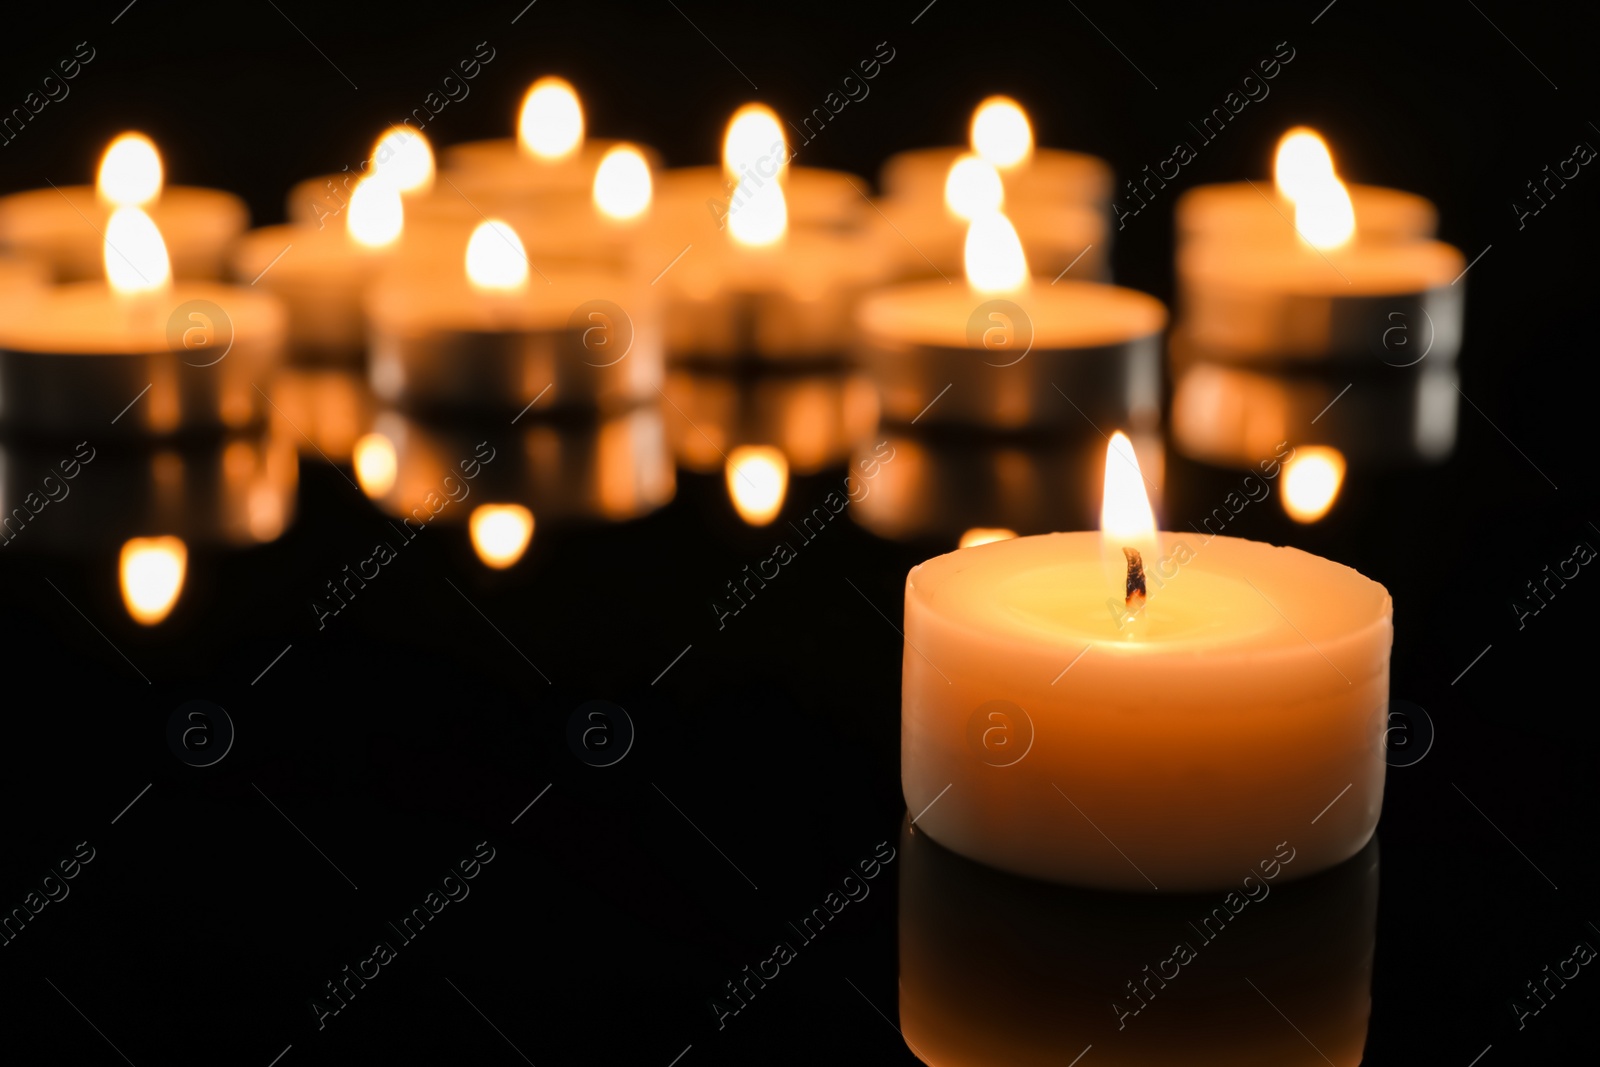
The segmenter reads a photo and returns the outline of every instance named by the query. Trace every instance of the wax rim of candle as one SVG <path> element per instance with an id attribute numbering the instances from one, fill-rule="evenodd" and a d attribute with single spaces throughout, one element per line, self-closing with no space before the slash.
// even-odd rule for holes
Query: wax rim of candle
<path id="1" fill-rule="evenodd" d="M 1168 316 L 1165 306 L 1154 297 L 1136 290 L 1097 282 L 1062 281 L 1052 285 L 1048 279 L 1034 278 L 1028 290 L 1019 294 L 980 294 L 959 283 L 955 287 L 940 281 L 921 281 L 892 286 L 867 295 L 858 309 L 857 320 L 864 334 L 890 342 L 905 341 L 939 347 L 972 347 L 967 338 L 969 320 L 980 305 L 996 300 L 1013 302 L 1034 319 L 1033 351 L 1083 349 L 1121 344 L 1158 334 L 1165 328 Z M 1058 322 L 1041 325 L 1038 319 L 1047 313 Z"/>
<path id="2" fill-rule="evenodd" d="M 1293 208 L 1276 191 L 1271 178 L 1248 182 L 1210 183 L 1186 191 L 1179 196 L 1175 208 L 1176 225 L 1181 237 L 1227 239 L 1233 229 L 1241 239 L 1280 227 L 1287 237 L 1293 238 Z M 1346 183 L 1346 189 L 1354 205 L 1357 219 L 1357 241 L 1370 240 L 1379 233 L 1386 239 L 1430 239 L 1436 231 L 1438 215 L 1434 202 L 1416 193 L 1384 186 Z"/>
<path id="3" fill-rule="evenodd" d="M 571 315 L 583 305 L 602 301 L 623 309 L 639 330 L 656 318 L 660 297 L 625 271 L 592 269 L 560 272 L 546 279 L 531 271 L 525 287 L 511 291 L 484 291 L 473 287 L 452 260 L 431 270 L 417 269 L 420 264 L 398 264 L 380 273 L 365 294 L 363 304 L 370 326 L 377 331 L 437 331 L 441 333 L 503 333 L 567 331 Z"/>
<path id="4" fill-rule="evenodd" d="M 169 315 L 185 304 L 199 300 L 221 309 L 228 319 L 235 343 L 274 348 L 282 346 L 288 317 L 279 299 L 268 291 L 221 283 L 179 280 L 162 292 L 129 297 L 113 292 L 105 282 L 78 282 L 43 289 L 13 306 L 10 314 L 0 318 L 0 351 L 75 356 L 146 356 L 173 351 Z"/>
<path id="5" fill-rule="evenodd" d="M 114 208 L 100 200 L 93 185 L 77 185 L 51 189 L 26 190 L 0 197 L 0 237 L 9 243 L 31 242 L 60 233 L 60 222 L 69 220 L 69 233 L 81 229 L 83 242 L 99 244 L 104 238 L 87 219 L 107 219 Z M 205 239 L 221 241 L 244 230 L 250 218 L 245 202 L 233 193 L 208 187 L 171 185 L 164 187 L 162 195 L 143 209 L 157 224 L 169 244 L 195 239 L 194 231 L 199 228 Z"/>
<path id="6" fill-rule="evenodd" d="M 1023 581 L 1054 564 L 1031 559 L 1044 548 L 1064 566 L 1096 564 L 1103 549 L 1099 531 L 1037 535 L 957 550 L 921 563 L 907 575 L 907 606 L 917 602 L 938 625 L 970 633 L 973 639 L 993 640 L 997 634 L 1015 636 L 1020 648 L 1040 648 L 1040 637 L 1056 640 L 1070 657 L 1088 645 L 1098 660 L 1086 674 L 1131 658 L 1151 672 L 1190 670 L 1198 657 L 1212 670 L 1245 669 L 1254 661 L 1290 661 L 1305 656 L 1308 644 L 1333 664 L 1358 660 L 1351 652 L 1370 644 L 1375 634 L 1392 630 L 1392 601 L 1387 589 L 1352 568 L 1295 548 L 1225 536 L 1205 537 L 1179 532 L 1161 532 L 1164 553 L 1181 541 L 1195 550 L 1193 560 L 1178 567 L 1167 588 L 1154 590 L 1151 606 L 1162 596 L 1182 595 L 1186 570 L 1239 584 L 1245 596 L 1261 596 L 1261 619 L 1278 620 L 1273 629 L 1250 628 L 1235 635 L 1199 630 L 1163 639 L 1156 633 L 1135 634 L 1131 639 L 1119 632 L 1102 607 L 1107 593 L 1095 583 L 1082 590 L 1089 610 L 1102 610 L 1107 624 L 1081 633 L 1067 626 L 1041 627 L 1026 614 L 998 607 L 977 618 L 940 607 L 994 581 L 993 566 L 1009 558 L 1027 559 L 1032 566 L 1020 573 L 1001 573 L 1006 581 Z M 1303 579 L 1288 583 L 1279 570 L 1310 571 L 1344 618 L 1333 620 L 1326 601 L 1309 599 L 1302 590 Z"/>
<path id="7" fill-rule="evenodd" d="M 1105 160 L 1093 154 L 1065 149 L 1034 146 L 1027 163 L 1002 173 L 1008 197 L 1041 195 L 1053 187 L 1065 185 L 1077 191 L 1076 199 L 1087 202 L 1109 199 L 1114 180 L 1113 171 Z M 936 194 L 942 203 L 944 182 L 950 165 L 959 157 L 971 153 L 969 145 L 910 149 L 891 155 L 879 169 L 880 185 L 886 195 L 910 195 L 918 199 Z"/>
<path id="8" fill-rule="evenodd" d="M 1449 285 L 1466 268 L 1465 256 L 1456 248 L 1443 242 L 1422 240 L 1386 245 L 1364 244 L 1358 240 L 1349 246 L 1320 252 L 1304 245 L 1254 246 L 1204 242 L 1183 247 L 1176 258 L 1181 283 L 1254 291 L 1334 298 L 1410 294 Z"/>
<path id="9" fill-rule="evenodd" d="M 286 224 L 254 229 L 242 237 L 232 256 L 232 270 L 237 280 L 269 290 L 309 285 L 334 291 L 354 290 L 364 286 L 406 247 L 408 233 L 404 229 L 393 245 L 372 249 L 358 244 L 347 233 L 343 216 L 320 230 L 308 225 Z"/>

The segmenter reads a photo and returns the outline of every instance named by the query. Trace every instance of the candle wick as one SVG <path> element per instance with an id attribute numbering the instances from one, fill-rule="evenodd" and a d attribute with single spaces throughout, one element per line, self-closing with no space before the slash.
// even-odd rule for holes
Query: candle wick
<path id="1" fill-rule="evenodd" d="M 1144 608 L 1147 596 L 1145 576 L 1141 554 L 1137 549 L 1123 547 L 1123 551 L 1127 561 L 1127 569 L 1125 589 L 1125 605 L 1130 614 L 1135 614 Z"/>

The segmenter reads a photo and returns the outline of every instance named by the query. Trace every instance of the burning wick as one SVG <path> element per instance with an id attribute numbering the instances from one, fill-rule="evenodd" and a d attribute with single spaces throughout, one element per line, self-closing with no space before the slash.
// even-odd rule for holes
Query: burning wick
<path id="1" fill-rule="evenodd" d="M 1146 583 L 1141 554 L 1137 549 L 1124 547 L 1123 552 L 1127 561 L 1127 571 L 1125 591 L 1126 595 L 1125 605 L 1130 614 L 1136 614 L 1143 609 L 1146 601 Z"/>

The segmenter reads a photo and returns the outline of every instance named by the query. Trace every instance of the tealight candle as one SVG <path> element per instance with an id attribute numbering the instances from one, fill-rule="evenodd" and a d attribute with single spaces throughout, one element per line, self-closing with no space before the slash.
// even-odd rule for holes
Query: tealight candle
<path id="1" fill-rule="evenodd" d="M 379 279 L 367 296 L 366 311 L 371 339 L 369 379 L 378 398 L 413 409 L 491 409 L 612 408 L 655 396 L 663 374 L 660 317 L 652 289 L 614 271 L 571 271 L 533 278 L 519 234 L 501 219 L 481 222 L 466 244 L 464 270 L 396 270 Z"/>
<path id="2" fill-rule="evenodd" d="M 886 197 L 928 204 L 939 203 L 950 166 L 969 150 L 1000 169 L 1007 199 L 1014 206 L 1029 200 L 1085 205 L 1105 217 L 1113 189 L 1113 175 L 1108 163 L 1092 155 L 1036 147 L 1027 114 L 1015 101 L 1001 95 L 985 99 L 974 111 L 967 148 L 930 148 L 902 152 L 890 157 L 880 172 L 880 184 Z"/>
<path id="3" fill-rule="evenodd" d="M 794 166 L 786 134 L 776 114 L 764 105 L 746 104 L 730 118 L 722 146 L 722 165 L 671 169 L 660 177 L 656 227 L 664 242 L 710 242 L 766 185 L 780 184 L 791 229 L 835 229 L 859 226 L 870 212 L 866 180 L 848 173 L 824 168 Z"/>
<path id="4" fill-rule="evenodd" d="M 267 381 L 282 355 L 286 319 L 280 303 L 268 293 L 210 282 L 173 282 L 163 237 L 151 218 L 138 208 L 121 208 L 106 222 L 103 257 L 107 281 L 73 283 L 38 291 L 26 300 L 14 301 L 0 320 L 0 423 L 10 429 L 46 432 L 91 427 L 100 435 L 133 436 L 202 428 L 238 428 L 260 422 L 266 403 L 256 383 Z"/>
<path id="5" fill-rule="evenodd" d="M 882 244 L 866 232 L 790 228 L 786 186 L 775 179 L 747 188 L 743 180 L 734 191 L 735 204 L 726 215 L 726 231 L 685 245 L 657 277 L 666 293 L 666 351 L 673 360 L 723 363 L 742 358 L 780 362 L 843 362 L 853 337 L 852 316 L 858 295 L 884 277 L 888 260 Z M 656 257 L 665 263 L 672 254 L 671 244 L 655 244 Z"/>
<path id="6" fill-rule="evenodd" d="M 1176 226 L 1180 243 L 1211 241 L 1239 244 L 1295 244 L 1295 196 L 1309 187 L 1313 190 L 1335 174 L 1332 158 L 1323 139 L 1312 129 L 1296 126 L 1281 137 L 1274 160 L 1274 179 L 1270 187 L 1264 182 L 1217 183 L 1199 186 L 1182 194 L 1176 204 Z M 1347 193 L 1359 225 L 1361 242 L 1385 244 L 1433 238 L 1437 224 L 1437 211 L 1429 200 L 1408 192 L 1376 186 L 1347 183 Z"/>
<path id="7" fill-rule="evenodd" d="M 165 185 L 162 163 L 153 142 L 139 133 L 126 133 L 113 140 L 102 159 L 95 186 L 69 186 L 21 192 L 0 198 L 0 247 L 48 263 L 57 281 L 81 281 L 102 276 L 101 256 L 104 228 L 118 207 L 141 207 L 160 227 L 170 259 L 172 276 L 180 280 L 213 280 L 223 277 L 227 250 L 248 224 L 248 212 L 242 200 L 227 192 L 197 187 Z"/>
<path id="8" fill-rule="evenodd" d="M 367 344 L 361 299 L 374 278 L 393 258 L 403 239 L 405 220 L 401 194 L 386 178 L 376 175 L 364 179 L 354 190 L 340 224 L 321 228 L 305 224 L 264 227 L 247 234 L 233 257 L 233 274 L 238 280 L 280 296 L 288 309 L 290 352 L 296 363 L 358 363 Z M 420 236 L 411 245 L 425 243 Z"/>
<path id="9" fill-rule="evenodd" d="M 1045 200 L 1024 200 L 1008 208 L 1004 201 L 1004 185 L 995 167 L 977 155 L 963 155 L 950 166 L 942 204 L 891 198 L 880 203 L 873 220 L 882 230 L 880 240 L 896 253 L 895 279 L 947 277 L 962 272 L 966 228 L 977 214 L 1004 209 L 1015 227 L 1031 268 L 1048 278 L 1060 278 L 1070 271 L 1074 280 L 1105 280 L 1109 275 L 1109 236 L 1104 215 L 1089 205 Z"/>
<path id="10" fill-rule="evenodd" d="M 906 581 L 903 675 L 902 776 L 906 803 L 921 830 L 955 852 L 1014 874 L 1088 887 L 1162 892 L 1216 890 L 1236 884 L 1283 841 L 1298 855 L 1286 877 L 1298 878 L 1346 860 L 1369 841 L 1379 816 L 1385 769 L 1382 742 L 1392 630 L 1392 602 L 1383 587 L 1350 569 L 1298 550 L 1225 537 L 1158 533 L 1131 447 L 1119 433 L 1108 450 L 1101 533 L 1054 534 L 997 541 L 934 558 L 912 569 Z"/>
<path id="11" fill-rule="evenodd" d="M 862 361 L 879 388 L 885 419 L 902 422 L 953 423 L 1002 429 L 1111 423 L 1153 426 L 1159 419 L 1160 343 L 1167 315 L 1159 300 L 1134 290 L 1090 282 L 1032 278 L 1017 233 L 1003 213 L 991 212 L 974 218 L 965 243 L 966 285 L 929 281 L 900 284 L 868 295 L 857 312 Z"/>
<path id="12" fill-rule="evenodd" d="M 516 137 L 462 143 L 445 149 L 442 156 L 446 186 L 487 212 L 504 213 L 508 207 L 531 196 L 565 193 L 583 194 L 589 189 L 600 161 L 616 142 L 587 139 L 584 112 L 573 85 L 558 77 L 543 77 L 534 82 L 525 96 L 518 117 Z"/>
<path id="13" fill-rule="evenodd" d="M 306 179 L 293 186 L 286 200 L 286 218 L 290 224 L 314 225 L 320 229 L 334 222 L 346 209 L 357 185 L 368 176 L 383 175 L 406 202 L 408 214 L 414 210 L 413 201 L 427 197 L 435 188 L 436 165 L 431 147 L 424 134 L 404 126 L 390 126 L 376 141 L 368 159 L 362 161 L 358 172 L 351 172 L 347 166 L 343 172 Z"/>

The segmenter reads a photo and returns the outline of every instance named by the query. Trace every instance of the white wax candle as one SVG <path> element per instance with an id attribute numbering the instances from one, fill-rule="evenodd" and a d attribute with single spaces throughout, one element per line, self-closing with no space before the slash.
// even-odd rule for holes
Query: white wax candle
<path id="1" fill-rule="evenodd" d="M 1291 548 L 1196 534 L 1161 534 L 1162 552 L 1145 554 L 1149 599 L 1142 616 L 1120 626 L 1112 608 L 1124 596 L 1121 576 L 1107 571 L 1101 533 L 1069 533 L 994 542 L 938 557 L 913 568 L 906 582 L 902 764 L 904 798 L 920 829 L 956 852 L 1014 873 L 1077 885 L 1129 890 L 1196 891 L 1235 884 L 1286 839 L 1299 851 L 1294 878 L 1354 856 L 1371 836 L 1379 813 L 1385 769 L 1382 746 L 1392 628 L 1392 602 L 1382 586 L 1345 567 Z"/>

